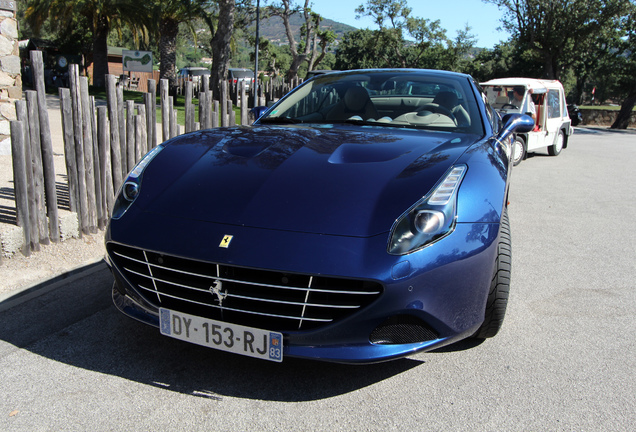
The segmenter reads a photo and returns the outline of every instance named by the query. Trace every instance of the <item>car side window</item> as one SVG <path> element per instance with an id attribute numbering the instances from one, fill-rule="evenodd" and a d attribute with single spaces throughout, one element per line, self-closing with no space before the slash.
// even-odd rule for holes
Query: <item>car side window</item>
<path id="1" fill-rule="evenodd" d="M 561 99 L 558 90 L 548 90 L 548 118 L 560 118 L 563 111 L 561 104 Z"/>
<path id="2" fill-rule="evenodd" d="M 486 109 L 486 115 L 489 123 L 496 134 L 500 128 L 500 117 L 495 111 L 490 104 L 487 95 L 482 91 L 480 91 L 480 95 L 485 105 Z"/>

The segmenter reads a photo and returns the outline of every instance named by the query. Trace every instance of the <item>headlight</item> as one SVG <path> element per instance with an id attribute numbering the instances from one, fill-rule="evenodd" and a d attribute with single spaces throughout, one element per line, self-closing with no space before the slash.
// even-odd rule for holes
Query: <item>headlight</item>
<path id="1" fill-rule="evenodd" d="M 467 169 L 466 165 L 458 165 L 453 167 L 449 171 L 432 191 L 420 200 L 397 220 L 393 227 L 389 241 L 388 252 L 393 255 L 402 255 L 413 252 L 435 242 L 449 234 L 453 231 L 455 225 L 456 213 L 457 191 Z"/>
<path id="2" fill-rule="evenodd" d="M 126 211 L 139 195 L 141 184 L 142 175 L 145 169 L 150 162 L 164 147 L 163 145 L 159 145 L 146 154 L 142 159 L 131 171 L 128 175 L 118 193 L 113 208 L 112 219 L 120 219 Z"/>

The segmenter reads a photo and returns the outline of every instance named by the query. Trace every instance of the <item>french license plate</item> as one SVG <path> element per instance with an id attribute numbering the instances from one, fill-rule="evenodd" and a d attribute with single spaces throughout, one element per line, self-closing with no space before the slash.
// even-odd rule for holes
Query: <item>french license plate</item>
<path id="1" fill-rule="evenodd" d="M 160 313 L 160 328 L 161 334 L 192 343 L 224 351 L 271 361 L 282 362 L 283 356 L 283 341 L 281 333 L 211 320 L 209 319 L 161 308 Z"/>

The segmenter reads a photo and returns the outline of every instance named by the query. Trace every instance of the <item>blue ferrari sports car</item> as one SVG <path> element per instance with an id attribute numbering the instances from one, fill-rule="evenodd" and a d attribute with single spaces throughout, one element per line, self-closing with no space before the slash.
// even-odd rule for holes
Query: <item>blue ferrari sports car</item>
<path id="1" fill-rule="evenodd" d="M 513 113 L 501 119 L 471 76 L 432 70 L 348 70 L 320 75 L 303 83 L 270 108 L 257 108 L 259 118 L 250 126 L 203 130 L 176 137 L 152 149 L 129 174 L 117 196 L 106 236 L 107 261 L 115 278 L 112 294 L 116 307 L 126 315 L 156 327 L 163 335 L 216 349 L 272 361 L 295 357 L 362 364 L 387 360 L 441 347 L 468 337 L 485 338 L 496 335 L 504 319 L 510 282 L 511 248 L 507 209 L 513 134 L 533 128 L 531 117 Z"/>

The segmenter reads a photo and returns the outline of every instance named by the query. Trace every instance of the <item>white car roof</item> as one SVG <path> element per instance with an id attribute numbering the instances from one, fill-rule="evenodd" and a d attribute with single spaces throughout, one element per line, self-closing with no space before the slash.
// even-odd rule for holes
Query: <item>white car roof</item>
<path id="1" fill-rule="evenodd" d="M 505 86 L 509 87 L 514 86 L 523 86 L 527 89 L 532 89 L 534 93 L 545 93 L 549 89 L 562 88 L 561 83 L 557 80 L 550 80 L 527 78 L 500 78 L 481 83 L 482 86 Z"/>

